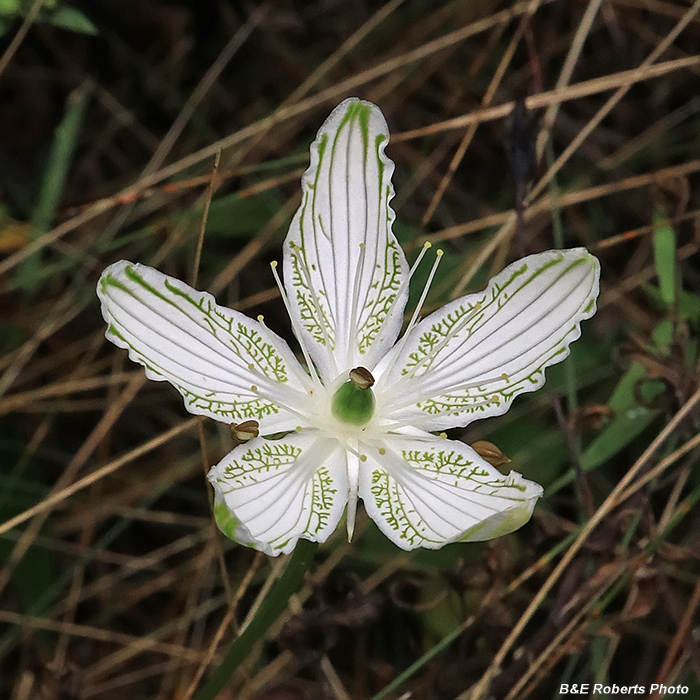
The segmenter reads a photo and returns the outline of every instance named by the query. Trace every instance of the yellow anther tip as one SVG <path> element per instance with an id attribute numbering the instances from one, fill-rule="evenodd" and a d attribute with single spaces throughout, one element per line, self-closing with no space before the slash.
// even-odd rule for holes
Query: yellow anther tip
<path id="1" fill-rule="evenodd" d="M 248 369 L 252 371 L 255 369 L 255 365 L 253 363 L 249 363 L 251 364 L 248 364 Z"/>
<path id="2" fill-rule="evenodd" d="M 359 246 L 361 249 L 365 248 L 365 244 L 364 243 L 360 243 Z"/>
<path id="3" fill-rule="evenodd" d="M 432 247 L 432 243 L 428 241 L 427 240 L 424 244 L 423 248 L 427 250 L 430 249 Z"/>
<path id="4" fill-rule="evenodd" d="M 270 265 L 273 269 L 277 267 L 278 263 L 276 260 L 274 260 L 270 262 Z"/>
<path id="5" fill-rule="evenodd" d="M 385 455 L 386 453 L 386 449 L 382 447 L 383 448 L 379 448 L 378 451 L 380 455 Z"/>
<path id="6" fill-rule="evenodd" d="M 360 461 L 365 462 L 367 461 L 367 456 L 363 454 L 364 455 L 360 455 Z"/>
<path id="7" fill-rule="evenodd" d="M 300 426 L 296 426 L 295 429 L 296 432 L 300 432 L 302 431 L 302 427 Z"/>
<path id="8" fill-rule="evenodd" d="M 254 393 L 258 391 L 258 387 L 255 385 L 251 385 L 250 390 Z"/>
<path id="9" fill-rule="evenodd" d="M 445 439 L 447 438 L 447 434 L 445 432 L 441 432 L 439 435 L 440 439 Z"/>
<path id="10" fill-rule="evenodd" d="M 442 257 L 444 255 L 444 251 L 442 249 L 438 249 L 436 252 L 436 256 L 438 257 Z"/>
<path id="11" fill-rule="evenodd" d="M 260 313 L 257 317 L 257 320 L 262 323 L 264 320 L 264 316 L 261 314 Z"/>

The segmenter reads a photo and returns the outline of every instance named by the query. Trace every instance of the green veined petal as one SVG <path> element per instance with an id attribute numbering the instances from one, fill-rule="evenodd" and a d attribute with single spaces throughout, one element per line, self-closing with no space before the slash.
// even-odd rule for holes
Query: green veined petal
<path id="1" fill-rule="evenodd" d="M 386 536 L 404 550 L 420 547 L 435 549 L 453 541 L 480 541 L 506 534 L 520 527 L 530 519 L 535 504 L 543 491 L 541 486 L 513 472 L 505 476 L 483 459 L 470 447 L 460 442 L 436 438 L 433 442 L 387 435 L 380 450 L 365 449 L 368 458 L 361 469 L 359 491 L 368 513 Z"/>
<path id="2" fill-rule="evenodd" d="M 237 312 L 218 306 L 211 295 L 197 291 L 182 282 L 143 265 L 120 261 L 106 269 L 99 281 L 97 291 L 102 303 L 102 313 L 108 324 L 107 338 L 117 345 L 128 350 L 131 359 L 143 365 L 149 378 L 170 381 L 183 396 L 188 411 L 226 422 L 256 419 L 265 433 L 295 428 L 301 421 L 268 397 L 272 395 L 301 406 L 308 402 L 303 371 L 284 341 L 256 322 Z"/>
<path id="3" fill-rule="evenodd" d="M 512 264 L 491 280 L 484 292 L 467 295 L 431 314 L 413 328 L 398 356 L 377 383 L 377 414 L 431 431 L 466 425 L 475 420 L 504 413 L 518 394 L 538 389 L 545 382 L 544 369 L 568 357 L 570 344 L 580 336 L 580 322 L 594 315 L 599 286 L 599 262 L 583 248 L 562 251 L 551 251 L 527 257 Z"/>
<path id="4" fill-rule="evenodd" d="M 385 120 L 377 106 L 353 98 L 345 101 L 334 110 L 320 129 L 311 149 L 311 163 L 302 180 L 302 203 L 293 220 L 284 247 L 284 283 L 294 312 L 298 315 L 305 341 L 322 376 L 329 380 L 356 365 L 370 366 L 391 347 L 400 330 L 408 290 L 403 283 L 407 273 L 405 257 L 391 230 L 395 215 L 388 203 L 395 193 L 391 181 L 394 165 L 384 152 L 389 136 Z"/>
<path id="5" fill-rule="evenodd" d="M 347 470 L 344 450 L 334 440 L 327 440 L 305 432 L 295 432 L 279 439 L 271 440 L 256 438 L 236 448 L 211 469 L 208 477 L 216 491 L 215 517 L 220 528 L 229 538 L 273 556 L 293 550 L 299 538 L 323 543 L 335 529 L 347 502 Z"/>

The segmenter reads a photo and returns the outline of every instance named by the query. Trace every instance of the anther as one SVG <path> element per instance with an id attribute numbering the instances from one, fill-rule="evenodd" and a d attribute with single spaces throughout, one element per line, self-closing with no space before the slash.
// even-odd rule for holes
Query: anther
<path id="1" fill-rule="evenodd" d="M 365 390 L 369 389 L 374 385 L 375 381 L 370 371 L 363 367 L 359 367 L 352 369 L 349 373 L 349 378 L 358 388 Z"/>
<path id="2" fill-rule="evenodd" d="M 238 424 L 234 423 L 230 425 L 230 428 L 234 437 L 238 442 L 243 443 L 259 436 L 259 423 L 254 420 L 248 420 Z"/>
<path id="3" fill-rule="evenodd" d="M 386 454 L 386 449 L 382 447 L 378 449 L 379 454 L 383 456 L 384 455 Z"/>
<path id="4" fill-rule="evenodd" d="M 478 454 L 494 467 L 498 467 L 511 462 L 511 460 L 494 444 L 490 442 L 482 440 L 473 442 L 471 446 Z"/>

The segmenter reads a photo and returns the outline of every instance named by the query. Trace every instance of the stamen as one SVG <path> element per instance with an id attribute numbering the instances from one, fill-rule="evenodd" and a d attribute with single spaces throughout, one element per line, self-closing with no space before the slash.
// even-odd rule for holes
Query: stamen
<path id="1" fill-rule="evenodd" d="M 378 396 L 386 377 L 388 377 L 403 349 L 412 330 L 415 326 L 421 310 L 427 296 L 438 267 L 443 255 L 443 251 L 439 248 L 436 252 L 436 257 L 421 295 L 407 327 L 403 335 L 394 348 L 392 356 L 387 366 L 384 370 L 378 382 L 376 391 Z M 431 246 L 427 242 L 423 248 L 423 253 Z M 419 258 L 411 269 L 413 270 L 422 256 L 419 254 Z"/>
<path id="2" fill-rule="evenodd" d="M 482 309 L 482 301 L 477 301 L 470 313 L 466 314 L 446 335 L 435 347 L 415 364 L 406 378 L 410 379 L 414 377 L 419 369 L 425 364 L 435 358 L 449 342 L 460 333 L 463 329 Z M 447 358 L 443 358 L 443 362 Z"/>
<path id="3" fill-rule="evenodd" d="M 397 383 L 413 379 L 421 368 L 426 364 L 432 361 L 454 337 L 460 333 L 466 324 L 472 320 L 476 314 L 480 312 L 482 305 L 482 301 L 477 301 L 471 311 L 464 316 L 445 336 L 440 342 L 415 363 L 407 374 L 400 377 Z M 445 363 L 445 357 L 441 362 Z"/>
<path id="4" fill-rule="evenodd" d="M 348 471 L 347 475 L 348 481 L 348 497 L 346 513 L 346 521 L 348 541 L 351 541 L 354 532 L 357 506 L 357 498 L 359 482 L 359 471 L 358 464 L 351 459 L 348 459 Z M 362 461 L 362 455 L 359 460 Z"/>
<path id="5" fill-rule="evenodd" d="M 277 271 L 277 261 L 272 261 L 270 264 L 273 276 L 278 287 L 284 304 L 291 322 L 294 332 L 298 340 L 306 362 L 312 377 L 317 383 L 321 383 L 305 343 L 302 331 L 297 322 L 295 314 L 293 313 L 287 296 Z"/>
<path id="6" fill-rule="evenodd" d="M 308 424 L 309 420 L 309 416 L 302 413 L 291 405 L 282 400 L 280 396 L 284 393 L 279 389 L 283 389 L 279 385 L 272 387 L 273 391 L 268 393 L 259 389 L 259 387 L 251 384 L 250 391 L 255 394 L 260 398 L 270 402 L 301 419 L 303 422 Z M 301 430 L 301 426 L 297 426 Z"/>
<path id="7" fill-rule="evenodd" d="M 346 450 L 353 454 L 362 462 L 367 461 L 367 456 L 362 454 L 357 450 L 350 445 L 348 439 L 344 446 Z"/>
<path id="8" fill-rule="evenodd" d="M 305 394 L 301 397 L 299 390 L 288 386 L 286 382 L 280 382 L 266 376 L 262 368 L 254 363 L 247 363 L 247 369 L 255 375 L 256 384 L 250 385 L 243 385 L 239 387 L 244 391 L 248 390 L 260 394 L 260 397 L 288 410 L 289 405 L 305 400 L 307 394 L 313 394 L 313 390 L 309 386 L 309 375 L 304 372 L 300 364 L 294 363 L 290 368 L 304 388 Z M 258 315 L 257 320 L 265 330 L 269 330 L 265 324 L 263 315 Z M 259 386 L 264 387 L 265 395 L 260 391 Z M 283 403 L 284 399 L 290 403 Z"/>
<path id="9" fill-rule="evenodd" d="M 432 386 L 429 382 L 425 384 L 423 393 L 417 395 L 413 393 L 408 400 L 387 401 L 383 406 L 384 409 L 391 408 L 392 411 L 396 411 L 408 406 L 414 405 L 427 399 L 434 398 L 438 395 L 453 395 L 458 392 L 473 389 L 479 390 L 479 393 L 472 397 L 474 399 L 483 398 L 487 399 L 486 403 L 490 403 L 494 397 L 486 394 L 486 388 L 495 383 L 501 383 L 505 381 L 504 374 L 500 376 L 482 379 L 475 381 L 470 381 L 440 389 Z M 414 375 L 406 375 L 411 377 Z"/>
<path id="10" fill-rule="evenodd" d="M 364 243 L 359 243 L 360 251 L 355 272 L 355 277 L 353 285 L 352 300 L 352 304 L 350 318 L 351 322 L 350 331 L 348 338 L 348 344 L 356 342 L 357 336 L 357 307 L 359 295 L 359 289 L 366 252 L 366 248 Z M 349 352 L 347 356 L 352 357 L 354 353 Z M 337 336 L 337 328 L 336 333 Z"/>
<path id="11" fill-rule="evenodd" d="M 426 253 L 433 245 L 427 240 L 422 247 L 416 259 L 410 268 L 407 276 L 400 286 L 391 304 L 387 313 L 387 317 L 392 313 L 396 304 L 408 286 L 416 270 Z"/>
<path id="12" fill-rule="evenodd" d="M 355 385 L 364 390 L 370 389 L 374 385 L 375 381 L 370 371 L 363 367 L 356 367 L 349 372 L 349 378 Z"/>
<path id="13" fill-rule="evenodd" d="M 302 249 L 292 241 L 289 245 L 291 250 L 295 250 L 299 251 L 298 264 L 306 285 L 311 295 L 327 349 L 336 374 L 339 372 L 334 354 L 332 351 L 334 344 L 332 343 L 326 327 L 326 315 L 315 292 L 315 287 L 310 278 L 310 274 L 307 266 L 301 255 Z M 329 306 L 329 311 L 332 315 L 332 311 Z"/>
<path id="14" fill-rule="evenodd" d="M 493 402 L 490 399 L 485 401 L 478 401 L 471 403 L 449 410 L 441 411 L 439 415 L 441 419 L 452 416 L 459 417 L 473 409 L 491 406 Z M 406 427 L 410 427 L 415 425 L 415 416 L 400 420 L 395 420 L 387 419 L 386 423 L 382 422 L 382 429 L 391 432 Z M 399 410 L 392 407 L 392 411 Z M 414 439 L 413 435 L 410 439 Z M 420 439 L 416 437 L 415 439 Z"/>
<path id="15" fill-rule="evenodd" d="M 244 443 L 259 436 L 259 423 L 255 420 L 247 420 L 239 424 L 233 423 L 229 425 L 233 436 L 239 443 Z"/>
<path id="16" fill-rule="evenodd" d="M 427 296 L 439 264 L 443 255 L 443 250 L 439 249 L 436 252 L 436 257 L 423 290 L 423 291 L 402 339 L 403 340 L 407 337 L 416 324 L 421 310 Z"/>

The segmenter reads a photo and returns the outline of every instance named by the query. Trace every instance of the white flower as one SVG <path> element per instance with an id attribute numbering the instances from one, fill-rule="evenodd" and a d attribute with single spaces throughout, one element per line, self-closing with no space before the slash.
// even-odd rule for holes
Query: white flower
<path id="1" fill-rule="evenodd" d="M 209 478 L 216 492 L 215 516 L 220 529 L 232 539 L 272 555 L 291 552 L 299 538 L 325 542 L 346 511 L 348 534 L 352 534 L 358 495 L 378 527 L 401 549 L 438 548 L 450 542 L 486 540 L 512 531 L 527 522 L 543 488 L 513 472 L 504 476 L 464 443 L 431 434 L 505 412 L 515 396 L 542 386 L 545 368 L 564 359 L 580 333 L 580 322 L 594 314 L 599 274 L 598 261 L 583 248 L 534 254 L 507 267 L 481 292 L 462 297 L 419 321 L 417 317 L 440 258 L 439 250 L 417 310 L 399 341 L 411 270 L 392 232 L 393 163 L 384 154 L 389 132 L 379 108 L 369 103 L 350 98 L 333 110 L 311 148 L 311 163 L 302 180 L 303 197 L 284 244 L 284 276 L 283 297 L 308 367 L 304 369 L 286 343 L 259 321 L 215 304 L 213 297 L 146 266 L 120 261 L 106 269 L 97 285 L 109 339 L 145 367 L 148 378 L 169 381 L 180 391 L 190 412 L 230 423 L 258 421 L 261 434 L 236 447 L 210 470 Z"/>

